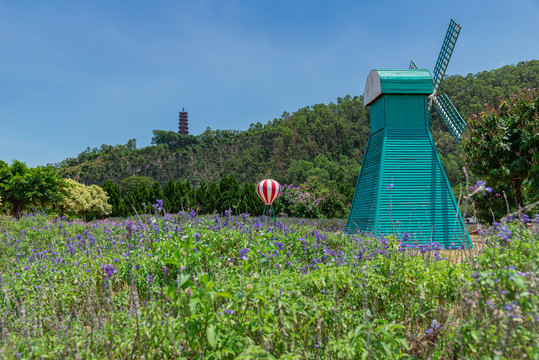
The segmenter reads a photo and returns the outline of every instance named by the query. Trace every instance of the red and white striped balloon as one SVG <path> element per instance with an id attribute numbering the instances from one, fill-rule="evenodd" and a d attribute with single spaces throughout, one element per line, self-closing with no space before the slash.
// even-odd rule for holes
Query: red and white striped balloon
<path id="1" fill-rule="evenodd" d="M 257 195 L 261 198 L 265 205 L 271 205 L 274 201 L 279 195 L 281 190 L 281 186 L 277 181 L 270 179 L 266 179 L 261 181 L 257 184 Z"/>

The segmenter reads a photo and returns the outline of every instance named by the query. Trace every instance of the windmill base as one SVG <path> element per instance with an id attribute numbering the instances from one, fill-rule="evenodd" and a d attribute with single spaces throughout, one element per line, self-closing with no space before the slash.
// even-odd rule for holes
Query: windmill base
<path id="1" fill-rule="evenodd" d="M 429 130 L 424 128 L 392 128 L 384 127 L 370 136 L 353 199 L 346 228 L 348 234 L 367 233 L 382 236 L 393 235 L 407 243 L 420 245 L 436 243 L 445 248 L 466 247 L 473 247 L 471 240 L 437 152 Z"/>

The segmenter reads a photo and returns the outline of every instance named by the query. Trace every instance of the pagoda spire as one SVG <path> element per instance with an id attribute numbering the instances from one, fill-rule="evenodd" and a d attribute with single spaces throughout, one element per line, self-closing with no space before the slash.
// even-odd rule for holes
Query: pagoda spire
<path id="1" fill-rule="evenodd" d="M 179 134 L 183 135 L 187 135 L 189 134 L 188 127 L 188 113 L 186 113 L 183 107 L 182 110 L 179 114 Z"/>

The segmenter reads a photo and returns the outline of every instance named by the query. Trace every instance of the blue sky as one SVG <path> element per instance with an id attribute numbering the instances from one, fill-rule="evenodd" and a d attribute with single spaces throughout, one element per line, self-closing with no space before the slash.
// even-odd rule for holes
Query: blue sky
<path id="1" fill-rule="evenodd" d="M 450 19 L 454 19 L 463 26 L 447 73 L 464 75 L 539 58 L 539 0 L 489 1 L 323 1 L 265 0 L 211 1 L 25 0 L 0 1 L 0 159 L 9 163 L 14 159 L 26 162 L 30 166 L 44 165 L 75 156 L 90 146 L 125 144 L 128 139 L 136 138 L 138 147 L 149 146 L 153 129 L 178 130 L 178 112 L 184 107 L 189 113 L 190 134 L 199 134 L 207 128 L 246 130 L 251 123 L 265 123 L 287 111 L 291 113 L 304 106 L 335 101 L 339 96 L 363 94 L 367 74 L 374 68 L 406 68 L 412 57 L 419 66 L 432 70 Z"/>

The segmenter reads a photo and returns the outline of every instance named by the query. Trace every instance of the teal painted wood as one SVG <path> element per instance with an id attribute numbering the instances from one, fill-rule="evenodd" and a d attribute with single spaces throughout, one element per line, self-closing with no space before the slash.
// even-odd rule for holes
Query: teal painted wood
<path id="1" fill-rule="evenodd" d="M 455 246 L 471 247 L 472 244 L 436 149 L 429 129 L 427 90 L 424 84 L 412 84 L 415 90 L 423 88 L 424 94 L 411 93 L 407 94 L 382 92 L 370 102 L 371 133 L 353 198 L 346 229 L 347 233 L 352 234 L 360 232 L 382 235 L 394 234 L 400 238 L 404 232 L 410 234 L 407 242 L 419 244 L 438 243 L 444 247 Z M 402 70 L 391 75 L 407 77 L 406 72 L 423 70 Z M 427 79 L 432 91 L 432 78 Z M 378 86 L 373 83 L 368 81 L 368 86 Z"/>
<path id="2" fill-rule="evenodd" d="M 388 69 L 372 70 L 369 74 L 367 81 L 364 97 L 365 105 L 369 106 L 383 94 L 432 94 L 433 88 L 432 79 L 428 70 L 424 69 L 410 70 L 412 69 L 400 69 L 396 70 Z"/>
<path id="3" fill-rule="evenodd" d="M 380 167 L 376 165 L 380 163 L 383 138 L 383 131 L 378 131 L 377 133 L 370 135 L 363 161 L 363 165 L 361 168 L 352 203 L 352 208 L 355 211 L 350 211 L 346 229 L 347 233 L 373 232 L 375 228 L 375 218 L 377 202 L 378 196 L 379 175 Z"/>
<path id="4" fill-rule="evenodd" d="M 389 129 L 385 129 L 385 155 L 380 165 L 381 169 L 381 184 L 380 189 L 383 193 L 379 199 L 379 211 L 376 221 L 378 225 L 377 233 L 384 235 L 410 233 L 410 243 L 426 244 L 434 241 L 446 247 L 466 244 L 469 245 L 468 236 L 446 176 L 428 129 Z M 388 191 L 387 188 L 390 184 L 394 185 Z"/>

